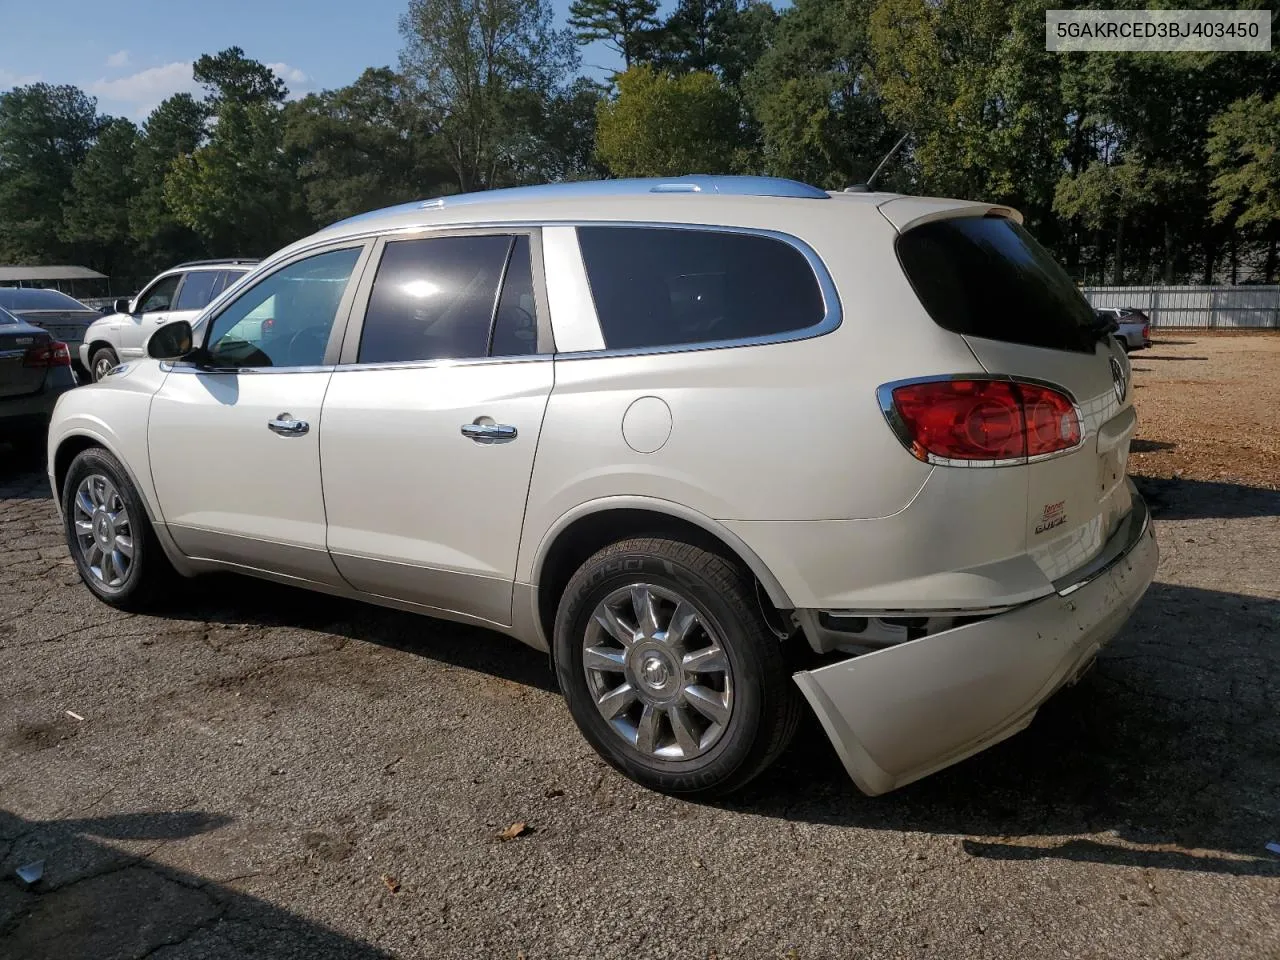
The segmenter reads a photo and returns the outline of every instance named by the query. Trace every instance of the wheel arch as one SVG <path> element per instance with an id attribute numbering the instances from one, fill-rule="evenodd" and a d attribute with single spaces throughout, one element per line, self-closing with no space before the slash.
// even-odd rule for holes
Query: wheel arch
<path id="1" fill-rule="evenodd" d="M 90 341 L 87 349 L 87 353 L 91 363 L 92 362 L 93 354 L 100 349 L 104 348 L 108 348 L 116 355 L 118 360 L 120 355 L 118 347 L 110 341 L 101 337 L 97 337 Z"/>
<path id="2" fill-rule="evenodd" d="M 703 514 L 677 503 L 646 497 L 613 497 L 583 504 L 562 516 L 543 537 L 535 554 L 531 581 L 536 585 L 538 624 L 546 640 L 550 640 L 560 597 L 573 574 L 586 559 L 608 544 L 636 536 L 651 535 L 671 536 L 713 551 L 748 569 L 775 610 L 792 610 L 794 606 L 782 585 L 755 552 L 738 536 Z"/>
<path id="3" fill-rule="evenodd" d="M 52 477 L 56 502 L 60 512 L 64 486 L 71 464 L 80 453 L 90 448 L 100 448 L 111 454 L 120 465 L 137 491 L 147 513 L 149 521 L 154 525 L 158 519 L 143 487 L 125 459 L 120 454 L 107 440 L 99 435 L 85 431 L 77 431 L 65 435 L 59 439 L 52 458 Z"/>

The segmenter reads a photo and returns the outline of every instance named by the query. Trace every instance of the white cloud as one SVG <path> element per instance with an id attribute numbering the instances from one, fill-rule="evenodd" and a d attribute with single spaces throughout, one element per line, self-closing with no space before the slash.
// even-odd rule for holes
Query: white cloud
<path id="1" fill-rule="evenodd" d="M 128 65 L 130 61 L 129 50 L 120 50 L 110 55 L 106 60 L 106 66 L 109 68 L 120 68 Z"/>
<path id="2" fill-rule="evenodd" d="M 38 82 L 42 79 L 40 73 L 26 74 L 16 74 L 10 71 L 0 68 L 0 90 L 5 90 L 14 87 L 23 86 Z"/>
<path id="3" fill-rule="evenodd" d="M 147 109 L 171 95 L 181 92 L 199 93 L 199 87 L 192 75 L 192 63 L 188 61 L 178 61 L 143 70 L 136 73 L 113 79 L 101 79 L 90 85 L 89 91 L 100 98 Z"/>
<path id="4" fill-rule="evenodd" d="M 297 98 L 310 84 L 310 78 L 305 72 L 284 62 L 266 64 L 290 89 L 290 99 Z"/>
<path id="5" fill-rule="evenodd" d="M 89 85 L 88 91 L 103 100 L 126 107 L 135 117 L 144 117 L 165 98 L 181 92 L 187 92 L 199 97 L 204 93 L 192 74 L 193 63 L 189 61 L 177 61 L 111 79 L 103 78 Z M 290 87 L 290 97 L 296 97 L 311 84 L 307 73 L 286 63 L 279 62 L 266 65 Z"/>

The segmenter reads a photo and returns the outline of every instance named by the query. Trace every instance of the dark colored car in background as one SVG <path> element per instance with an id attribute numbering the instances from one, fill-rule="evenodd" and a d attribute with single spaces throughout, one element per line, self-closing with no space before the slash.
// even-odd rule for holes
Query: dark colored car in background
<path id="1" fill-rule="evenodd" d="M 79 347 L 90 324 L 101 317 L 101 313 L 57 290 L 32 288 L 0 287 L 0 307 L 24 322 L 43 329 L 55 340 L 65 343 L 69 348 L 73 363 L 78 367 Z M 87 379 L 88 371 L 81 369 L 80 374 Z"/>
<path id="2" fill-rule="evenodd" d="M 8 442 L 21 449 L 43 449 L 50 417 L 59 395 L 76 386 L 68 344 L 53 338 L 47 330 L 25 322 L 7 311 L 0 309 L 0 442 Z"/>

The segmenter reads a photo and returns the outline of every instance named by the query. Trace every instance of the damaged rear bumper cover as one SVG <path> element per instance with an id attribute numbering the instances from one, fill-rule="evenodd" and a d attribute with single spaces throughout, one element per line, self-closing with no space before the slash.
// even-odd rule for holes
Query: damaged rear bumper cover
<path id="1" fill-rule="evenodd" d="M 816 713 L 855 784 L 868 795 L 883 794 L 971 756 L 1027 727 L 1042 702 L 1078 675 L 1127 620 L 1154 577 L 1159 555 L 1148 509 L 1135 490 L 1132 511 L 1090 565 L 1053 585 L 1055 593 L 995 616 L 810 671 L 795 674 L 795 680 Z"/>

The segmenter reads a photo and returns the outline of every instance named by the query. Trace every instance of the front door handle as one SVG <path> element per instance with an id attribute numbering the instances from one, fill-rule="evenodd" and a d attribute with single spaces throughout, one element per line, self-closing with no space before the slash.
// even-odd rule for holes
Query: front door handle
<path id="1" fill-rule="evenodd" d="M 267 422 L 268 428 L 279 435 L 290 437 L 301 436 L 309 432 L 309 423 L 302 420 L 294 419 L 290 413 L 281 413 L 278 417 Z"/>
<path id="2" fill-rule="evenodd" d="M 486 422 L 474 422 L 461 425 L 461 434 L 479 443 L 494 443 L 508 441 L 517 438 L 517 430 L 516 426 Z"/>

